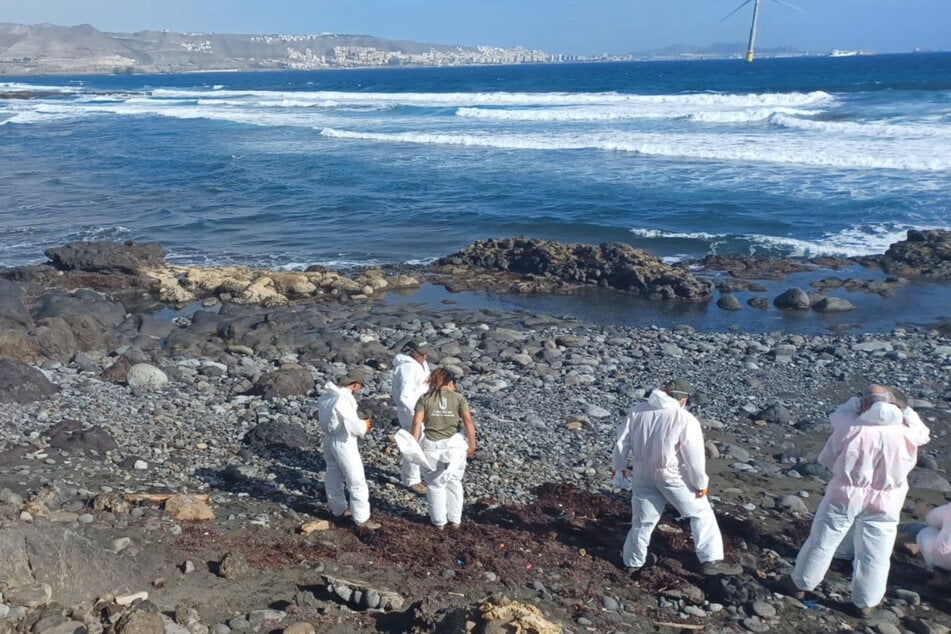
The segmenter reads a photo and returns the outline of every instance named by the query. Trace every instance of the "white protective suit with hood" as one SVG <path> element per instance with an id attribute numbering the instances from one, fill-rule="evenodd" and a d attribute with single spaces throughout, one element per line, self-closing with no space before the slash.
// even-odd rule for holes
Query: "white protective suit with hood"
<path id="1" fill-rule="evenodd" d="M 876 402 L 865 412 L 860 411 L 861 401 L 855 396 L 830 415 L 833 432 L 819 456 L 819 463 L 832 470 L 832 477 L 814 517 L 810 535 L 800 551 L 791 577 L 798 589 L 811 591 L 821 582 L 843 540 L 850 537 L 854 554 L 851 588 L 852 602 L 859 608 L 876 607 L 884 597 L 890 563 L 902 507 L 908 489 L 907 475 L 916 465 L 918 447 L 929 441 L 929 431 L 910 407 L 903 412 L 892 403 Z"/>
<path id="2" fill-rule="evenodd" d="M 927 526 L 918 533 L 916 540 L 926 564 L 932 568 L 936 567 L 951 571 L 951 502 L 929 512 L 925 519 Z"/>
<path id="3" fill-rule="evenodd" d="M 689 518 L 696 552 L 701 563 L 719 561 L 724 558 L 722 537 L 712 508 L 707 496 L 697 498 L 697 492 L 708 488 L 709 480 L 705 471 L 704 441 L 699 421 L 674 398 L 660 389 L 652 390 L 647 400 L 634 407 L 619 427 L 611 463 L 616 473 L 628 472 L 632 487 L 632 525 L 624 544 L 622 555 L 626 567 L 638 568 L 644 565 L 651 535 L 667 503 L 673 505 L 683 517 Z"/>
<path id="4" fill-rule="evenodd" d="M 330 510 L 334 516 L 341 516 L 348 508 L 346 492 L 349 492 L 352 518 L 358 525 L 366 522 L 370 516 L 369 492 L 362 461 L 356 440 L 367 433 L 367 422 L 358 416 L 356 399 L 351 391 L 332 382 L 324 384 L 324 391 L 318 399 L 318 417 L 320 426 L 324 434 L 323 453 L 326 464 L 325 489 Z"/>
<path id="5" fill-rule="evenodd" d="M 416 402 L 428 389 L 428 381 L 430 373 L 429 365 L 425 360 L 421 364 L 408 354 L 398 353 L 393 360 L 392 385 L 392 397 L 396 406 L 397 414 L 401 428 L 409 432 L 412 426 Z M 410 487 L 422 481 L 419 465 L 404 459 L 401 466 L 401 483 Z"/>

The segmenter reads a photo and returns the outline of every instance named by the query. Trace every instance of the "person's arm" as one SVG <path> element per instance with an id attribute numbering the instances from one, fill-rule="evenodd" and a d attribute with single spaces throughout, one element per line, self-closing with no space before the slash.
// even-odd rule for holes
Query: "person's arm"
<path id="1" fill-rule="evenodd" d="M 917 447 L 928 443 L 930 439 L 930 430 L 923 422 L 915 411 L 910 407 L 906 407 L 903 411 L 903 420 L 902 424 L 908 428 L 907 434 L 909 441 Z"/>
<path id="2" fill-rule="evenodd" d="M 705 495 L 709 485 L 709 479 L 705 471 L 705 450 L 701 427 L 699 421 L 692 415 L 690 415 L 682 433 L 679 445 L 680 456 L 685 468 L 685 478 L 688 484 L 693 487 L 699 498 Z"/>
<path id="3" fill-rule="evenodd" d="M 461 418 L 466 434 L 468 444 L 467 457 L 472 457 L 476 450 L 476 433 L 474 424 L 470 410 L 463 410 L 461 413 Z"/>
<path id="4" fill-rule="evenodd" d="M 832 470 L 836 460 L 841 452 L 842 448 L 842 439 L 849 427 L 845 426 L 841 426 L 836 428 L 819 454 L 817 461 L 823 466 L 830 470 Z"/>
<path id="5" fill-rule="evenodd" d="M 422 409 L 415 410 L 410 432 L 413 437 L 418 441 L 420 438 L 423 422 L 424 417 L 424 413 Z"/>
<path id="6" fill-rule="evenodd" d="M 362 437 L 369 431 L 368 420 L 359 418 L 355 399 L 351 398 L 339 398 L 337 408 L 340 418 L 349 433 L 357 437 Z"/>
<path id="7" fill-rule="evenodd" d="M 612 469 L 614 473 L 620 473 L 626 478 L 629 470 L 630 446 L 630 430 L 629 430 L 631 418 L 629 413 L 623 420 L 616 432 L 616 441 L 613 448 L 612 455 Z"/>

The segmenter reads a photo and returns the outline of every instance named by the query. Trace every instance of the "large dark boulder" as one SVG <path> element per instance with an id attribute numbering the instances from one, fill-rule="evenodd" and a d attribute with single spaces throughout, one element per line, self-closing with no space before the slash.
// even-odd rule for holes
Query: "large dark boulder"
<path id="1" fill-rule="evenodd" d="M 164 266 L 164 248 L 158 243 L 148 243 L 97 241 L 69 243 L 61 247 L 47 249 L 45 253 L 55 268 L 68 271 L 75 270 L 92 272 L 134 274 L 145 268 Z"/>
<path id="2" fill-rule="evenodd" d="M 795 288 L 791 288 L 778 295 L 773 301 L 774 306 L 781 310 L 801 310 L 808 309 L 811 303 L 811 299 L 807 293 L 801 289 Z"/>
<path id="3" fill-rule="evenodd" d="M 268 451 L 299 450 L 310 448 L 316 441 L 299 425 L 275 421 L 264 421 L 247 432 L 242 439 L 242 443 L 254 451 L 260 453 Z"/>
<path id="4" fill-rule="evenodd" d="M 24 360 L 32 360 L 39 356 L 36 344 L 32 339 L 30 332 L 34 326 L 33 318 L 24 303 L 22 286 L 4 279 L 0 279 L 0 356 Z"/>
<path id="5" fill-rule="evenodd" d="M 31 329 L 34 324 L 33 319 L 23 300 L 23 289 L 20 285 L 0 278 L 0 329 Z"/>
<path id="6" fill-rule="evenodd" d="M 265 399 L 272 399 L 293 396 L 306 396 L 314 392 L 314 379 L 309 370 L 302 368 L 283 368 L 261 376 L 252 389 L 250 393 L 259 395 Z"/>
<path id="7" fill-rule="evenodd" d="M 110 347 L 115 339 L 114 329 L 125 320 L 126 312 L 122 304 L 113 301 L 95 292 L 87 290 L 79 290 L 69 294 L 54 290 L 42 295 L 34 314 L 38 321 L 59 318 L 67 324 L 74 335 L 78 349 L 85 351 L 96 350 L 104 350 Z"/>
<path id="8" fill-rule="evenodd" d="M 931 230 L 909 230 L 905 241 L 898 242 L 891 245 L 882 258 L 882 267 L 889 274 L 937 279 L 951 279 L 951 231 L 936 229 Z"/>
<path id="9" fill-rule="evenodd" d="M 44 374 L 37 369 L 25 363 L 11 359 L 0 359 L 0 402 L 7 403 L 19 403 L 24 404 L 44 399 L 56 393 L 59 389 L 49 381 Z"/>
<path id="10" fill-rule="evenodd" d="M 99 426 L 92 426 L 87 429 L 78 421 L 66 419 L 50 427 L 45 433 L 49 438 L 49 445 L 54 448 L 63 449 L 71 452 L 80 451 L 94 451 L 102 458 L 107 452 L 117 449 L 118 445 L 111 435 Z"/>
<path id="11" fill-rule="evenodd" d="M 710 286 L 694 277 L 687 269 L 668 266 L 659 259 L 629 245 L 621 243 L 606 243 L 599 245 L 568 244 L 520 237 L 508 239 L 494 239 L 476 242 L 465 249 L 440 260 L 437 264 L 444 266 L 466 266 L 539 276 L 548 276 L 573 284 L 591 284 L 630 292 L 655 299 L 667 299 L 696 302 L 709 300 L 712 295 Z"/>

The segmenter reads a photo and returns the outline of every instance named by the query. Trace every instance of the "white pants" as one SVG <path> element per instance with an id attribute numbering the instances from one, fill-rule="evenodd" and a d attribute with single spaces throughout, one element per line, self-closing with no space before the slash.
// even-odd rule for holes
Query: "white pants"
<path id="1" fill-rule="evenodd" d="M 329 507 L 333 516 L 340 516 L 345 512 L 348 506 L 346 493 L 349 493 L 351 514 L 355 522 L 362 523 L 368 520 L 370 516 L 369 491 L 356 438 L 352 436 L 346 439 L 330 437 L 324 439 L 323 452 L 326 464 L 325 481 L 325 490 Z"/>
<path id="2" fill-rule="evenodd" d="M 424 476 L 427 487 L 427 502 L 431 523 L 436 526 L 443 526 L 448 522 L 455 524 L 461 523 L 464 500 L 464 491 L 462 482 L 467 462 L 466 458 L 467 442 L 463 436 L 457 433 L 451 438 L 437 441 L 433 441 L 423 438 L 420 445 L 428 458 L 436 465 L 436 469 L 431 471 L 424 469 Z"/>
<path id="3" fill-rule="evenodd" d="M 633 481 L 632 498 L 632 524 L 625 541 L 622 553 L 624 566 L 638 568 L 644 565 L 651 536 L 668 502 L 677 509 L 681 516 L 690 520 L 692 536 L 699 561 L 703 563 L 722 560 L 724 556 L 722 537 L 713 511 L 707 496 L 700 498 L 681 481 L 671 482 L 657 482 L 649 480 Z"/>
<path id="4" fill-rule="evenodd" d="M 404 486 L 413 486 L 421 481 L 420 465 L 410 462 L 404 458 L 401 465 L 401 481 Z M 414 412 L 401 404 L 397 406 L 397 414 L 401 428 L 411 433 Z"/>
<path id="5" fill-rule="evenodd" d="M 847 501 L 830 501 L 830 495 L 825 496 L 817 509 L 809 537 L 799 552 L 794 570 L 791 576 L 796 586 L 802 590 L 811 591 L 822 581 L 834 556 L 848 550 L 839 547 L 852 530 L 852 545 L 854 549 L 853 574 L 851 583 L 852 603 L 861 608 L 877 606 L 884 597 L 890 565 L 890 559 L 896 538 L 899 518 L 895 514 L 880 510 L 861 508 L 849 508 Z"/>

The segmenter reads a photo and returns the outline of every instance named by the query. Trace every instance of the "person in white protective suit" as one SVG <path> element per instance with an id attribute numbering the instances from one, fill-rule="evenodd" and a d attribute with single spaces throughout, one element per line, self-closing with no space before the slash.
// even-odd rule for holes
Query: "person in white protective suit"
<path id="1" fill-rule="evenodd" d="M 928 567 L 935 571 L 935 581 L 947 583 L 948 579 L 948 574 L 951 570 L 951 502 L 929 512 L 925 519 L 927 526 L 919 531 L 916 540 L 923 558 Z M 939 569 L 944 570 L 943 574 L 939 573 Z"/>
<path id="2" fill-rule="evenodd" d="M 380 528 L 380 524 L 370 519 L 369 491 L 358 446 L 357 439 L 367 434 L 371 428 L 370 420 L 359 418 L 354 394 L 361 388 L 364 380 L 362 376 L 350 374 L 335 382 L 327 382 L 318 400 L 318 421 L 324 434 L 323 453 L 326 464 L 325 489 L 329 508 L 336 519 L 342 517 L 348 508 L 347 493 L 350 499 L 349 506 L 353 521 L 360 528 L 375 530 Z"/>
<path id="3" fill-rule="evenodd" d="M 427 487 L 427 504 L 431 522 L 437 529 L 442 529 L 447 525 L 457 529 L 461 524 L 464 501 L 464 490 L 462 482 L 468 458 L 473 456 L 476 449 L 476 433 L 468 403 L 464 397 L 456 391 L 455 379 L 450 372 L 442 367 L 433 371 L 429 380 L 429 390 L 417 400 L 411 432 L 413 437 L 418 440 L 429 463 L 434 465 L 435 469 L 424 469 L 423 473 Z"/>
<path id="4" fill-rule="evenodd" d="M 705 470 L 705 450 L 700 422 L 685 408 L 692 388 L 686 380 L 671 380 L 661 389 L 653 390 L 646 401 L 634 406 L 619 427 L 612 457 L 613 470 L 630 480 L 632 488 L 632 524 L 623 546 L 622 559 L 628 571 L 640 570 L 647 562 L 649 540 L 668 502 L 685 518 L 689 518 L 696 552 L 701 565 L 701 572 L 706 575 L 734 575 L 742 572 L 742 567 L 724 562 L 723 540 L 707 493 L 709 480 Z"/>
<path id="5" fill-rule="evenodd" d="M 409 432 L 412 426 L 416 402 L 427 390 L 430 370 L 427 360 L 430 353 L 428 348 L 422 343 L 411 341 L 404 345 L 401 352 L 397 354 L 393 361 L 392 382 L 392 396 L 401 428 Z M 403 458 L 401 466 L 401 483 L 414 492 L 421 495 L 426 493 L 426 485 L 422 483 L 419 465 Z"/>
<path id="6" fill-rule="evenodd" d="M 854 555 L 851 587 L 852 603 L 858 616 L 868 617 L 884 597 L 892 552 L 897 533 L 900 513 L 908 488 L 907 476 L 917 462 L 917 448 L 929 441 L 929 431 L 910 407 L 900 410 L 890 389 L 879 385 L 871 385 L 861 398 L 853 397 L 830 415 L 833 432 L 819 456 L 818 461 L 832 471 L 832 477 L 815 515 L 809 537 L 798 554 L 795 567 L 786 585 L 789 594 L 801 598 L 821 582 L 844 539 L 849 537 Z"/>

